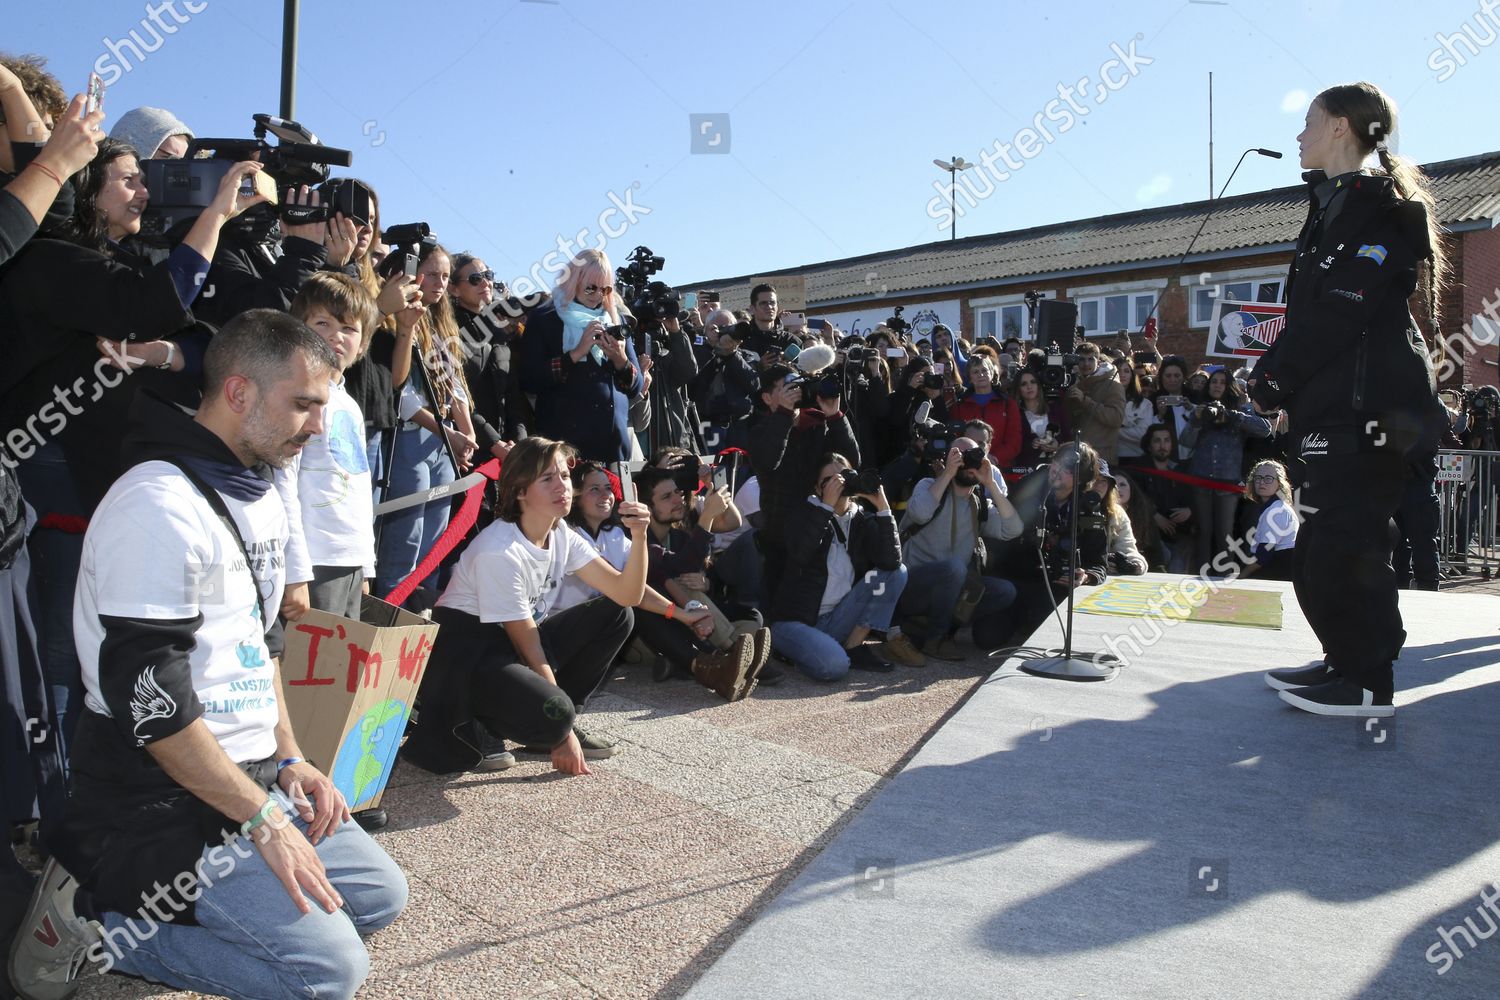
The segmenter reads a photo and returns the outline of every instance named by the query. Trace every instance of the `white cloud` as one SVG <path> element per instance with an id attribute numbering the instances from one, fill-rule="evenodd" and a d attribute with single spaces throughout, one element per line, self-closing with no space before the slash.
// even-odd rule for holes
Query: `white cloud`
<path id="1" fill-rule="evenodd" d="M 1136 201 L 1146 203 L 1157 200 L 1171 189 L 1173 182 L 1172 177 L 1166 174 L 1158 174 L 1136 191 Z"/>
<path id="2" fill-rule="evenodd" d="M 1281 110 L 1285 113 L 1295 113 L 1305 110 L 1310 102 L 1310 95 L 1303 89 L 1294 89 L 1287 92 L 1284 96 L 1281 103 Z"/>

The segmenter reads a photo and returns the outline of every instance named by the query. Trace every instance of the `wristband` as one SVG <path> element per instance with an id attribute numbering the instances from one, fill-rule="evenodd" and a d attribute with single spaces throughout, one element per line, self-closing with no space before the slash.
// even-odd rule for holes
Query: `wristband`
<path id="1" fill-rule="evenodd" d="M 244 823 L 241 827 L 241 834 L 248 836 L 258 827 L 263 824 L 269 819 L 271 811 L 278 807 L 274 797 L 268 796 L 267 800 L 257 813 Z"/>
<path id="2" fill-rule="evenodd" d="M 675 617 L 676 606 L 674 602 L 670 602 L 663 616 L 667 620 L 671 620 Z"/>
<path id="3" fill-rule="evenodd" d="M 176 349 L 174 343 L 166 339 L 167 355 L 166 359 L 162 364 L 155 366 L 159 369 L 167 370 L 171 368 L 172 363 L 176 356 Z"/>
<path id="4" fill-rule="evenodd" d="M 277 765 L 277 773 L 279 774 L 282 770 L 291 765 L 304 762 L 302 757 L 292 756 L 279 761 Z"/>
<path id="5" fill-rule="evenodd" d="M 64 180 L 55 172 L 37 160 L 33 160 L 27 165 L 37 169 L 45 174 L 55 181 L 61 188 L 64 184 Z"/>

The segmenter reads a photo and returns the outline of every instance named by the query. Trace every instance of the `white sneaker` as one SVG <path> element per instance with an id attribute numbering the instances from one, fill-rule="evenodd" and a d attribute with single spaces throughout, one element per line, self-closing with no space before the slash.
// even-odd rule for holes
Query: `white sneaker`
<path id="1" fill-rule="evenodd" d="M 54 858 L 47 863 L 24 919 L 18 926 L 9 956 L 8 970 L 12 985 L 25 1000 L 63 1000 L 74 995 L 79 986 L 78 979 L 91 949 L 102 940 L 101 925 L 78 916 L 73 908 L 78 883 Z"/>

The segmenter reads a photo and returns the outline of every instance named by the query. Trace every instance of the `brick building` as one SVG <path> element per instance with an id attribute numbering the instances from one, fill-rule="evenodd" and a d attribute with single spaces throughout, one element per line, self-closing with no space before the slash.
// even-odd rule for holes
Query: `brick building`
<path id="1" fill-rule="evenodd" d="M 1307 202 L 1304 184 L 1224 198 L 1216 203 L 1187 259 L 1177 264 L 1212 203 L 1203 201 L 947 241 L 759 274 L 771 279 L 800 276 L 805 283 L 807 316 L 826 318 L 843 330 L 865 334 L 903 305 L 905 318 L 920 333 L 939 321 L 961 328 L 968 337 L 1026 335 L 1024 293 L 1029 290 L 1079 303 L 1079 320 L 1089 336 L 1112 337 L 1123 328 L 1137 335 L 1158 296 L 1158 349 L 1203 362 L 1215 298 L 1221 295 L 1241 301 L 1278 302 Z M 1454 361 L 1444 385 L 1500 383 L 1496 345 L 1500 332 L 1500 151 L 1426 165 L 1449 241 L 1453 279 L 1440 305 L 1442 331 Z M 680 290 L 718 289 L 729 309 L 747 308 L 751 275 L 681 284 Z M 1413 313 L 1425 315 L 1426 306 L 1413 300 Z"/>

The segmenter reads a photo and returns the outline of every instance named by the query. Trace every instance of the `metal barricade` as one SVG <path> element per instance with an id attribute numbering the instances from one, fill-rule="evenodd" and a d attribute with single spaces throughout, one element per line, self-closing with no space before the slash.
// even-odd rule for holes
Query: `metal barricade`
<path id="1" fill-rule="evenodd" d="M 1500 489 L 1500 452 L 1455 449 L 1439 451 L 1436 485 L 1441 506 L 1439 552 L 1441 569 L 1447 573 L 1477 573 L 1487 580 L 1500 575 L 1500 528 L 1497 524 L 1497 514 L 1500 510 L 1496 492 Z"/>

